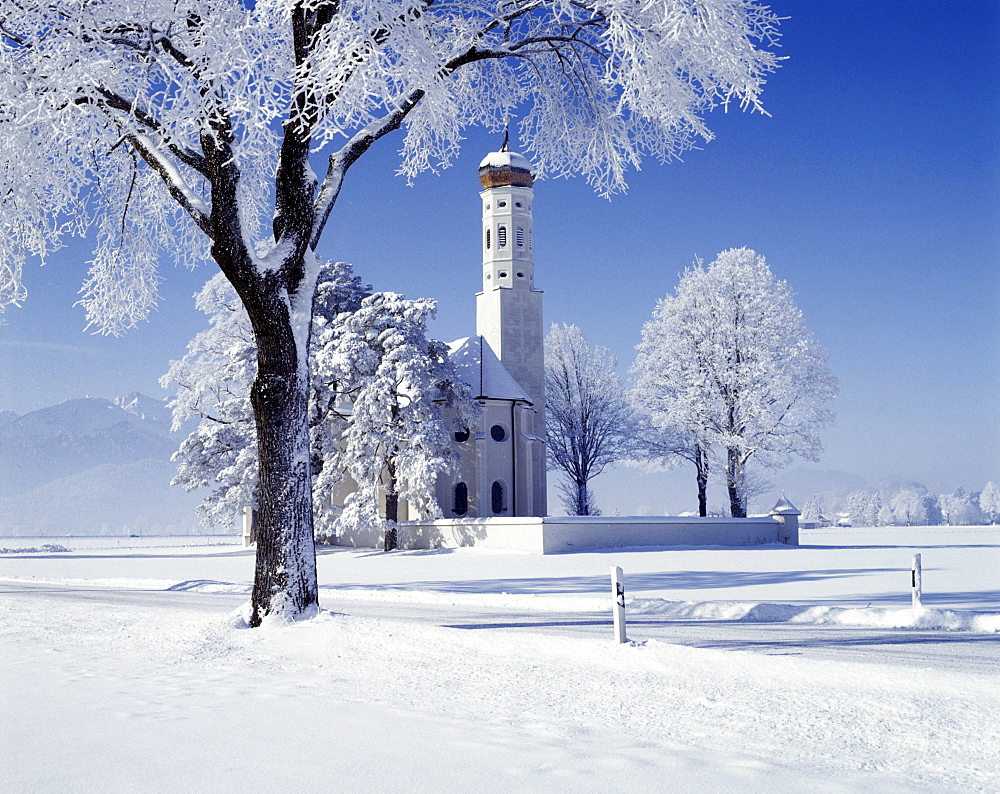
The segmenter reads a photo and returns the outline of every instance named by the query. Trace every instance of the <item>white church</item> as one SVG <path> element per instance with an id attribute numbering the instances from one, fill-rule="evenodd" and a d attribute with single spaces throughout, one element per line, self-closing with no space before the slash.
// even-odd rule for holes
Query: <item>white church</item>
<path id="1" fill-rule="evenodd" d="M 534 274 L 532 203 L 534 199 L 532 166 L 526 158 L 507 149 L 506 141 L 500 151 L 489 154 L 479 166 L 482 209 L 482 291 L 477 294 L 476 335 L 453 343 L 451 358 L 463 380 L 470 385 L 482 409 L 479 426 L 454 434 L 461 464 L 452 477 L 438 480 L 437 498 L 445 518 L 484 518 L 496 516 L 546 516 L 546 458 L 542 292 L 535 287 Z"/>
<path id="2" fill-rule="evenodd" d="M 535 287 L 532 208 L 534 198 L 532 165 L 524 156 L 508 150 L 506 139 L 500 151 L 488 154 L 480 164 L 482 216 L 482 290 L 477 294 L 476 335 L 452 343 L 450 358 L 482 408 L 477 426 L 454 432 L 454 444 L 461 462 L 456 471 L 438 479 L 436 496 L 444 518 L 436 520 L 412 520 L 405 499 L 399 502 L 399 546 L 404 549 L 473 546 L 523 551 L 542 554 L 619 547 L 687 545 L 748 546 L 777 542 L 798 546 L 798 510 L 783 498 L 769 515 L 742 519 L 653 516 L 548 516 L 546 501 L 543 293 Z M 342 545 L 381 546 L 381 533 L 348 533 L 334 541 Z M 253 542 L 249 518 L 244 529 L 245 542 Z"/>

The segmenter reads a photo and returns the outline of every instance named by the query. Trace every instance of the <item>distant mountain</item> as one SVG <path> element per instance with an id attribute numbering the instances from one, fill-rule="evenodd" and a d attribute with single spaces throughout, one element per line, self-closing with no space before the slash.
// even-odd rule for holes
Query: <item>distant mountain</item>
<path id="1" fill-rule="evenodd" d="M 172 414 L 164 400 L 149 397 L 140 393 L 134 392 L 124 396 L 113 399 L 113 403 L 126 412 L 136 416 L 149 426 L 158 428 L 165 432 L 169 432 L 172 422 Z"/>
<path id="2" fill-rule="evenodd" d="M 194 508 L 202 498 L 169 485 L 175 466 L 169 459 L 184 435 L 170 432 L 170 412 L 163 401 L 139 394 L 131 394 L 113 401 L 90 397 L 74 399 L 18 417 L 7 413 L 0 417 L 0 535 L 130 534 L 134 532 L 169 534 L 199 530 Z"/>
<path id="3" fill-rule="evenodd" d="M 169 436 L 169 422 L 164 428 L 163 421 L 148 421 L 104 399 L 87 397 L 71 400 L 27 414 L 0 426 L 0 495 L 15 495 L 40 486 L 54 479 L 105 464 L 127 463 L 145 459 L 168 460 L 179 442 Z"/>
<path id="4" fill-rule="evenodd" d="M 169 485 L 176 468 L 172 462 L 147 459 L 123 464 L 105 464 L 53 480 L 33 490 L 0 500 L 0 535 L 21 537 L 83 535 L 161 535 L 196 534 L 206 531 L 198 525 L 195 509 L 203 497 Z"/>

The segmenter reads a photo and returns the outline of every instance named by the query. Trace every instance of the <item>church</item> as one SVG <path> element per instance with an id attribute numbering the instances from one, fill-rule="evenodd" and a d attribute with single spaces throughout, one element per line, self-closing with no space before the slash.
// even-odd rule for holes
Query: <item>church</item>
<path id="1" fill-rule="evenodd" d="M 544 368 L 544 334 L 542 312 L 542 292 L 535 287 L 532 213 L 534 176 L 530 162 L 520 154 L 508 150 L 506 139 L 500 151 L 488 154 L 479 166 L 482 210 L 482 291 L 476 294 L 476 335 L 452 343 L 451 359 L 482 409 L 478 426 L 455 433 L 455 446 L 461 460 L 458 470 L 437 482 L 437 499 L 445 518 L 484 518 L 498 516 L 546 516 L 546 469 Z"/>

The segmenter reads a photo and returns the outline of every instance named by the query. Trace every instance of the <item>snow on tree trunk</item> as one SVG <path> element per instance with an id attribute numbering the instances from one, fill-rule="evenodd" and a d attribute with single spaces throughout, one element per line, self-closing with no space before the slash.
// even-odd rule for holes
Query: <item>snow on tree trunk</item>
<path id="1" fill-rule="evenodd" d="M 281 343 L 273 339 L 259 348 L 258 373 L 251 394 L 257 430 L 259 474 L 257 561 L 253 591 L 251 626 L 259 626 L 267 616 L 286 618 L 308 617 L 317 610 L 318 602 L 314 538 L 308 419 L 307 380 L 303 375 L 308 365 L 298 353 L 294 339 L 283 333 Z"/>

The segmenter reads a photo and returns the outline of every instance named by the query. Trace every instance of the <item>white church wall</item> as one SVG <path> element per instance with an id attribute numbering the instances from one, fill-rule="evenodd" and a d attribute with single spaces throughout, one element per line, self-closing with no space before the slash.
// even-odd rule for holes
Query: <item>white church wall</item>
<path id="1" fill-rule="evenodd" d="M 543 554 L 614 548 L 678 546 L 714 546 L 737 547 L 781 543 L 798 546 L 798 533 L 790 534 L 782 522 L 769 517 L 743 519 L 670 517 L 508 517 L 452 519 L 403 523 L 400 528 L 400 547 L 411 549 L 474 547 Z"/>

